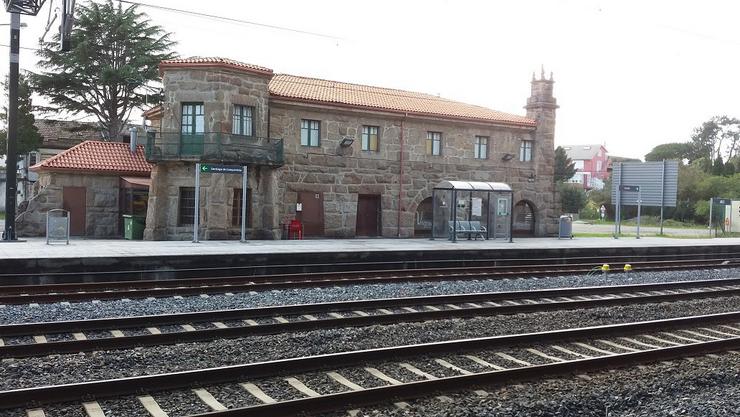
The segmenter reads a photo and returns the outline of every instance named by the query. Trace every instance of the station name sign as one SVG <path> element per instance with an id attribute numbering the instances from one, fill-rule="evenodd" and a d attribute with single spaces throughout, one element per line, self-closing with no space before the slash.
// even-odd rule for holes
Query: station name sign
<path id="1" fill-rule="evenodd" d="M 243 167 L 236 165 L 221 165 L 205 164 L 201 164 L 200 171 L 204 173 L 213 173 L 236 174 L 243 174 Z"/>
<path id="2" fill-rule="evenodd" d="M 731 199 L 720 198 L 716 198 L 716 197 L 712 199 L 714 205 L 731 205 L 732 203 Z"/>
<path id="3" fill-rule="evenodd" d="M 640 190 L 640 186 L 628 185 L 621 185 L 620 188 L 621 191 L 635 192 L 639 192 Z"/>

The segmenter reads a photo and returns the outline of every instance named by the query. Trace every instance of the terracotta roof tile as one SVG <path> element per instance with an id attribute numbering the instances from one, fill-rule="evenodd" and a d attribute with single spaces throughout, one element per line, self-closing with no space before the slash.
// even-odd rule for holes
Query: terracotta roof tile
<path id="1" fill-rule="evenodd" d="M 135 155 L 130 152 L 129 144 L 120 142 L 85 141 L 75 146 L 45 160 L 30 168 L 34 171 L 73 171 L 93 173 L 110 173 L 116 175 L 149 176 L 153 165 L 146 161 L 143 145 L 138 145 Z"/>
<path id="2" fill-rule="evenodd" d="M 522 116 L 505 113 L 479 106 L 454 101 L 427 94 L 407 91 L 303 77 L 284 74 L 275 74 L 268 85 L 271 95 L 284 98 L 326 103 L 331 103 L 398 112 L 435 116 L 446 118 L 495 122 L 518 125 L 535 126 L 535 120 Z"/>
<path id="3" fill-rule="evenodd" d="M 200 57 L 196 56 L 194 57 L 173 59 L 169 60 L 165 60 L 160 63 L 160 72 L 163 68 L 172 67 L 184 67 L 203 66 L 208 67 L 212 66 L 229 68 L 238 70 L 242 70 L 250 72 L 254 72 L 266 75 L 272 75 L 272 69 L 260 66 L 220 57 Z"/>
<path id="4" fill-rule="evenodd" d="M 34 123 L 43 139 L 41 147 L 60 149 L 67 149 L 86 140 L 101 140 L 101 132 L 96 123 L 43 119 L 36 119 Z"/>

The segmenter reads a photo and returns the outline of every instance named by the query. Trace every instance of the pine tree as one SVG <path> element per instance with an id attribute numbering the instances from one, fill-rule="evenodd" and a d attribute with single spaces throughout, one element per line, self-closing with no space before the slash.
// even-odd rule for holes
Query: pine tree
<path id="1" fill-rule="evenodd" d="M 575 163 L 571 161 L 568 157 L 565 149 L 559 146 L 555 149 L 554 174 L 554 182 L 561 182 L 566 181 L 571 178 L 572 178 L 576 171 L 575 167 Z"/>
<path id="2" fill-rule="evenodd" d="M 38 149 L 41 144 L 42 138 L 35 124 L 35 118 L 32 112 L 33 108 L 31 97 L 31 89 L 27 78 L 24 74 L 20 74 L 19 80 L 18 99 L 18 132 L 16 145 L 17 155 L 22 155 Z M 4 129 L 0 131 L 0 156 L 5 156 L 7 149 L 7 130 Z M 0 111 L 0 119 L 7 127 L 8 108 L 4 105 L 1 113 Z M 9 101 L 7 98 L 9 82 L 7 79 L 3 84 L 6 98 L 5 103 Z"/>
<path id="3" fill-rule="evenodd" d="M 41 58 L 38 65 L 46 71 L 31 76 L 32 84 L 38 93 L 48 98 L 53 106 L 50 110 L 95 116 L 111 140 L 117 139 L 133 108 L 141 108 L 147 103 L 155 103 L 161 101 L 158 91 L 151 88 L 148 83 L 159 80 L 158 65 L 162 60 L 174 58 L 175 54 L 169 50 L 175 44 L 162 28 L 151 23 L 147 15 L 138 12 L 135 5 L 125 8 L 110 1 L 103 3 L 91 2 L 77 6 L 74 28 L 71 35 L 71 51 L 61 52 L 58 45 L 58 34 L 55 40 L 43 43 L 38 54 Z"/>

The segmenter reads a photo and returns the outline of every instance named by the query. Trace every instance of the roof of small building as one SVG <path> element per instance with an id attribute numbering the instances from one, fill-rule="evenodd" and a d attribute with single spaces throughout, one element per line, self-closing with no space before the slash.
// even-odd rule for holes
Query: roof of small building
<path id="1" fill-rule="evenodd" d="M 32 171 L 71 171 L 83 173 L 108 173 L 112 175 L 149 176 L 153 165 L 146 161 L 143 145 L 137 145 L 135 154 L 131 152 L 129 144 L 120 142 L 86 141 L 49 158 L 31 167 Z"/>
<path id="2" fill-rule="evenodd" d="M 534 127 L 537 123 L 534 119 L 523 116 L 498 111 L 483 107 L 442 98 L 429 94 L 357 84 L 284 74 L 273 74 L 272 69 L 224 58 L 214 57 L 193 57 L 163 61 L 160 65 L 160 71 L 168 68 L 219 67 L 253 73 L 272 75 L 269 85 L 270 96 L 294 101 L 338 105 L 374 110 L 459 120 L 495 123 L 518 126 Z M 153 118 L 161 117 L 161 112 L 154 108 L 146 112 Z"/>
<path id="3" fill-rule="evenodd" d="M 35 119 L 34 123 L 43 139 L 41 147 L 57 149 L 67 149 L 80 143 L 86 140 L 101 140 L 101 130 L 96 123 L 71 121 L 47 119 Z"/>
<path id="4" fill-rule="evenodd" d="M 603 145 L 599 144 L 588 144 L 584 145 L 561 145 L 565 150 L 568 157 L 572 160 L 590 160 L 597 155 L 598 151 L 602 148 L 606 151 Z"/>

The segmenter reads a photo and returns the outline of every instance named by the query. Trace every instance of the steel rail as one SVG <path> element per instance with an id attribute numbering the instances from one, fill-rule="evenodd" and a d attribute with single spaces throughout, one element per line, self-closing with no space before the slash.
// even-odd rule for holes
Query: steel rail
<path id="1" fill-rule="evenodd" d="M 507 267 L 503 268 L 481 267 L 426 270 L 359 271 L 326 274 L 292 274 L 277 276 L 264 276 L 262 281 L 255 283 L 255 277 L 207 278 L 197 279 L 142 281 L 123 281 L 115 283 L 91 283 L 12 286 L 0 287 L 0 304 L 47 303 L 65 301 L 102 300 L 128 298 L 163 297 L 177 295 L 193 295 L 248 291 L 257 291 L 287 288 L 298 288 L 343 285 L 374 284 L 401 282 L 452 280 L 507 277 L 512 276 L 544 276 L 556 273 L 582 273 L 594 270 L 594 265 L 586 264 L 574 269 L 572 265 L 544 265 L 534 269 L 530 266 L 522 266 L 515 269 Z M 740 265 L 740 261 L 729 261 L 725 259 L 713 259 L 696 261 L 664 262 L 654 261 L 659 264 L 634 263 L 632 267 L 641 270 L 702 269 L 710 267 L 728 268 Z"/>
<path id="2" fill-rule="evenodd" d="M 516 345 L 549 343 L 561 340 L 621 335 L 632 333 L 719 323 L 736 322 L 740 319 L 740 312 L 735 312 L 619 324 L 511 335 L 497 336 L 389 347 L 318 355 L 196 370 L 58 385 L 0 391 L 0 408 L 15 408 L 35 405 L 120 396 L 143 392 L 152 392 L 179 389 L 196 385 L 213 385 L 243 379 L 263 378 L 283 374 L 288 370 L 292 373 L 302 373 L 327 368 L 337 369 L 343 367 L 396 358 L 455 352 L 490 349 Z M 740 346 L 740 338 L 733 338 L 730 347 L 723 345 L 723 349 L 733 349 Z"/>
<path id="3" fill-rule="evenodd" d="M 280 323 L 172 332 L 153 334 L 27 344 L 8 344 L 0 347 L 0 358 L 17 358 L 101 350 L 111 350 L 264 335 L 334 328 L 392 324 L 482 316 L 502 315 L 639 304 L 682 301 L 695 299 L 727 297 L 740 295 L 740 288 L 709 288 L 718 285 L 723 287 L 740 285 L 740 279 L 724 280 L 688 281 L 668 283 L 627 285 L 606 287 L 590 287 L 490 293 L 464 294 L 337 302 L 184 313 L 161 315 L 52 322 L 0 325 L 0 337 L 41 335 L 79 331 L 120 329 L 229 320 L 240 320 L 288 315 L 296 315 L 397 307 L 472 302 L 552 298 L 607 294 L 628 294 L 628 296 L 600 299 L 526 303 L 515 305 L 465 307 L 457 309 L 431 310 L 378 315 L 295 321 Z M 704 290 L 680 293 L 635 295 L 635 292 L 681 289 L 704 288 Z"/>
<path id="4" fill-rule="evenodd" d="M 108 271 L 41 272 L 19 274 L 15 273 L 0 273 L 0 280 L 24 278 L 76 277 L 93 276 L 99 279 L 103 276 L 111 276 L 112 282 L 119 281 L 118 275 L 137 276 L 168 274 L 173 275 L 188 275 L 193 274 L 197 276 L 208 275 L 217 277 L 219 272 L 227 273 L 226 277 L 234 276 L 233 271 L 250 271 L 254 273 L 242 276 L 280 275 L 284 273 L 279 272 L 259 273 L 259 271 L 300 270 L 304 273 L 313 273 L 343 271 L 366 271 L 405 270 L 410 265 L 414 265 L 413 269 L 431 269 L 450 267 L 499 266 L 514 266 L 538 262 L 549 264 L 567 264 L 574 261 L 584 263 L 628 263 L 653 259 L 660 260 L 679 260 L 683 258 L 696 259 L 700 257 L 717 256 L 713 253 L 700 252 L 695 253 L 660 254 L 588 256 L 547 257 L 538 258 L 526 257 L 470 259 L 418 259 L 391 261 L 314 263 L 306 264 L 271 264 L 267 263 L 253 265 L 199 268 L 135 269 Z M 720 254 L 726 259 L 740 257 L 740 252 L 728 252 Z M 424 268 L 418 265 L 429 265 Z"/>
<path id="5" fill-rule="evenodd" d="M 740 336 L 721 340 L 696 343 L 679 346 L 651 349 L 637 352 L 623 353 L 587 359 L 581 359 L 495 371 L 448 377 L 365 389 L 291 400 L 268 404 L 197 414 L 189 417 L 292 417 L 298 415 L 309 415 L 360 406 L 387 402 L 391 398 L 395 400 L 417 398 L 445 391 L 458 391 L 475 386 L 500 385 L 533 380 L 576 373 L 618 368 L 637 364 L 668 360 L 703 354 L 726 351 L 740 348 Z"/>

